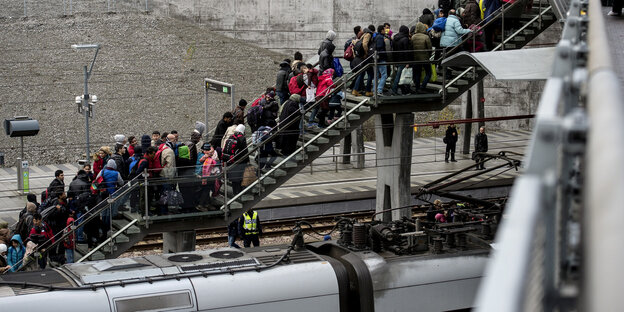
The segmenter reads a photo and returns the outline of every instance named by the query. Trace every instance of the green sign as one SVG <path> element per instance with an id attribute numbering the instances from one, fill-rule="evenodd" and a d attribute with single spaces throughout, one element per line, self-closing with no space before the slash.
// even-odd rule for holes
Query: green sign
<path id="1" fill-rule="evenodd" d="M 29 173 L 28 169 L 24 169 L 26 170 L 23 173 L 23 192 L 24 194 L 29 192 Z"/>
<path id="2" fill-rule="evenodd" d="M 205 88 L 209 90 L 215 91 L 220 93 L 229 94 L 231 93 L 231 88 L 228 86 L 224 85 L 211 81 L 206 81 L 205 84 Z"/>

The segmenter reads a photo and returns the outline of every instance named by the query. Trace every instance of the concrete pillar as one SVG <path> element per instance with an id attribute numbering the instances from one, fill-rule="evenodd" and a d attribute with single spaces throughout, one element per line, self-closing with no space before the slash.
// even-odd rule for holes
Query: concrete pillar
<path id="1" fill-rule="evenodd" d="M 477 83 L 477 104 L 478 118 L 485 118 L 484 99 L 484 87 L 483 80 L 482 80 Z M 479 122 L 478 127 L 479 128 L 483 126 L 485 126 L 485 122 Z"/>
<path id="2" fill-rule="evenodd" d="M 469 123 L 464 124 L 463 141 L 463 147 L 462 154 L 470 154 L 470 142 L 472 134 L 472 125 L 473 124 Z M 473 115 L 473 93 L 471 88 L 467 92 L 467 97 L 464 119 L 471 119 Z"/>
<path id="3" fill-rule="evenodd" d="M 352 146 L 352 153 L 364 153 L 364 148 L 363 127 L 359 126 L 356 130 L 351 133 L 352 139 L 351 138 Z M 354 168 L 363 169 L 365 165 L 364 163 L 365 159 L 365 155 L 353 155 L 354 163 Z"/>
<path id="4" fill-rule="evenodd" d="M 378 162 L 377 175 L 377 185 L 376 212 L 391 208 L 404 207 L 410 205 L 411 201 L 411 192 L 410 188 L 411 180 L 411 163 L 413 140 L 413 129 L 411 126 L 414 122 L 414 115 L 411 113 L 404 113 L 395 115 L 389 114 L 375 115 L 376 135 L 376 149 Z M 405 208 L 396 210 L 377 215 L 377 219 L 385 221 L 398 220 L 404 216 L 411 217 L 411 208 Z"/>
<path id="5" fill-rule="evenodd" d="M 340 153 L 340 154 L 344 155 L 348 155 L 342 157 L 342 164 L 350 164 L 351 160 L 350 157 L 352 141 L 352 135 L 346 135 L 341 142 Z"/>
<path id="6" fill-rule="evenodd" d="M 191 230 L 187 231 L 163 232 L 163 253 L 172 253 L 190 251 L 194 251 L 196 243 L 196 234 L 195 230 Z"/>

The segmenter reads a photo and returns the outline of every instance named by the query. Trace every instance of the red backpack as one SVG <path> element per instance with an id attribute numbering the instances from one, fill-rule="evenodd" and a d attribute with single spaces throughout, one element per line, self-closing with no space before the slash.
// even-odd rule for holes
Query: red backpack
<path id="1" fill-rule="evenodd" d="M 354 51 L 354 47 L 353 40 L 348 46 L 344 52 L 343 58 L 348 61 L 352 61 L 353 60 L 355 56 Z"/>

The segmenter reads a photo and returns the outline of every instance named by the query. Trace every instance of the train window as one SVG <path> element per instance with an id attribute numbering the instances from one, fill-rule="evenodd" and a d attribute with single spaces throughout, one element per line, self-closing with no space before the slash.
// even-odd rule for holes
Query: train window
<path id="1" fill-rule="evenodd" d="M 116 312 L 150 311 L 156 310 L 161 311 L 169 309 L 174 309 L 193 308 L 190 292 L 179 292 L 181 293 L 153 294 L 149 296 L 137 297 L 125 299 L 116 299 L 115 302 Z"/>

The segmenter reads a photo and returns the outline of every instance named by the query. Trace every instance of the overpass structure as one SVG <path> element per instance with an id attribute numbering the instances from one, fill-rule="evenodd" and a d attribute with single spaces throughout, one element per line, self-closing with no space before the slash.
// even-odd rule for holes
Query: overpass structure
<path id="1" fill-rule="evenodd" d="M 342 90 L 359 74 L 376 65 L 376 54 L 369 57 L 365 66 L 355 70 L 334 83 L 331 93 L 312 104 L 302 116 L 299 112 L 279 122 L 269 139 L 251 147 L 237 155 L 237 161 L 223 168 L 221 178 L 225 183 L 220 190 L 221 194 L 216 198 L 220 205 L 218 210 L 199 213 L 161 216 L 150 216 L 148 200 L 135 207 L 140 213 L 125 213 L 126 221 L 118 222 L 118 228 L 110 233 L 110 239 L 99 247 L 109 250 L 103 254 L 97 249 L 92 250 L 82 258 L 91 259 L 95 255 L 115 257 L 151 232 L 164 232 L 164 243 L 171 242 L 166 250 L 173 252 L 194 248 L 195 229 L 227 225 L 281 186 L 342 139 L 349 136 L 367 120 L 374 117 L 376 137 L 376 156 L 380 164 L 377 170 L 376 199 L 376 208 L 378 212 L 394 210 L 377 215 L 384 220 L 393 220 L 410 215 L 412 155 L 414 112 L 433 111 L 441 110 L 488 75 L 488 70 L 476 64 L 454 64 L 452 70 L 446 70 L 447 55 L 455 54 L 457 48 L 444 50 L 441 57 L 433 60 L 439 69 L 439 79 L 427 85 L 430 93 L 414 95 L 365 97 L 348 95 L 342 103 L 346 113 L 326 128 L 313 130 L 299 135 L 296 150 L 292 153 L 278 158 L 271 169 L 261 171 L 255 161 L 250 162 L 257 174 L 257 180 L 235 195 L 226 176 L 244 167 L 243 159 L 251 158 L 262 145 L 288 133 L 288 127 L 297 124 L 322 102 Z M 558 20 L 548 1 L 533 2 L 533 6 L 526 10 L 529 1 L 524 0 L 505 5 L 482 23 L 481 27 L 494 27 L 499 23 L 503 25 L 495 51 L 520 49 Z M 145 198 L 151 186 L 170 183 L 199 183 L 195 177 L 178 177 L 174 182 L 163 179 L 149 179 L 145 176 L 134 179 L 115 192 L 115 196 L 98 204 L 80 219 L 78 227 L 95 218 L 101 213 L 126 200 L 131 194 L 142 193 Z M 518 28 L 504 28 L 506 17 L 520 20 Z M 490 155 L 488 159 L 504 159 L 511 166 L 516 165 L 504 155 Z M 56 242 L 62 241 L 60 232 Z M 466 37 L 463 43 L 471 38 Z"/>

